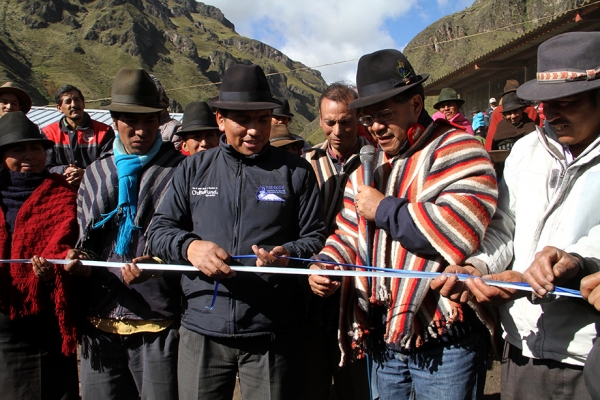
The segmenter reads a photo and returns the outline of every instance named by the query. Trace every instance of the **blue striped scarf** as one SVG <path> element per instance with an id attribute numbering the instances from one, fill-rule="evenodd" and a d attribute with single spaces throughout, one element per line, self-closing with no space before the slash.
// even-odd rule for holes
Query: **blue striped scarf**
<path id="1" fill-rule="evenodd" d="M 156 156 L 162 144 L 162 138 L 158 133 L 156 139 L 148 153 L 142 155 L 128 154 L 125 149 L 118 135 L 114 138 L 113 147 L 114 157 L 118 175 L 119 187 L 118 205 L 114 210 L 107 214 L 101 214 L 102 220 L 94 224 L 93 228 L 96 229 L 102 226 L 116 215 L 118 215 L 118 226 L 119 226 L 115 250 L 116 254 L 123 256 L 128 252 L 132 237 L 133 230 L 141 228 L 135 226 L 134 221 L 137 212 L 138 190 L 138 172 Z"/>

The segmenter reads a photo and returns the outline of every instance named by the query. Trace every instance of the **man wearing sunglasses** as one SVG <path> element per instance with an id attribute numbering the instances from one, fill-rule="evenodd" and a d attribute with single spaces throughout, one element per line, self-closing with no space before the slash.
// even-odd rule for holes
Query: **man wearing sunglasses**
<path id="1" fill-rule="evenodd" d="M 424 93 L 422 83 L 428 78 L 427 74 L 417 75 L 404 55 L 396 50 L 383 50 L 360 57 L 357 75 L 358 99 L 350 103 L 349 108 L 359 110 L 359 121 L 366 126 L 380 148 L 375 160 L 373 186 L 363 185 L 365 170 L 362 166 L 351 175 L 345 188 L 343 206 L 335 222 L 336 231 L 329 237 L 318 258 L 343 263 L 384 267 L 401 270 L 443 272 L 448 265 L 465 259 L 476 250 L 495 211 L 497 202 L 497 186 L 492 163 L 479 141 L 472 136 L 443 120 L 432 122 L 423 105 Z M 312 285 L 313 292 L 325 298 L 340 288 L 341 294 L 339 337 L 343 363 L 364 358 L 370 350 L 373 357 L 373 385 L 381 399 L 438 398 L 480 398 L 483 393 L 486 356 L 489 339 L 488 330 L 493 330 L 493 323 L 484 310 L 443 297 L 425 280 L 374 277 L 368 278 L 345 277 L 340 284 L 325 277 L 320 285 Z M 463 272 L 479 276 L 487 272 L 465 267 Z M 310 268 L 333 268 L 329 265 L 317 263 Z"/>

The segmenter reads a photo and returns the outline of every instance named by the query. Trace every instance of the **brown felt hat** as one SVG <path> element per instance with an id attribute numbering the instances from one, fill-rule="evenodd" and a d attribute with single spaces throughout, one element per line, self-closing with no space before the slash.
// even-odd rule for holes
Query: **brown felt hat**
<path id="1" fill-rule="evenodd" d="M 0 88 L 0 93 L 6 93 L 13 94 L 19 100 L 20 110 L 26 115 L 30 110 L 32 105 L 32 101 L 29 95 L 23 90 L 17 87 L 11 82 L 5 82 Z"/>
<path id="2" fill-rule="evenodd" d="M 286 126 L 281 124 L 273 125 L 271 127 L 270 139 L 269 140 L 271 145 L 275 147 L 282 147 L 287 145 L 296 143 L 301 144 L 305 143 L 302 139 L 297 139 L 291 134 Z"/>
<path id="3" fill-rule="evenodd" d="M 359 61 L 356 80 L 357 84 L 358 98 L 349 104 L 349 109 L 355 109 L 371 105 L 387 99 L 407 90 L 416 85 L 423 82 L 429 78 L 429 74 L 425 74 L 417 75 L 406 57 L 402 52 L 392 49 L 386 49 L 362 56 Z"/>
<path id="4" fill-rule="evenodd" d="M 507 80 L 503 90 L 503 93 L 501 97 L 504 97 L 506 94 L 517 91 L 520 85 L 518 81 L 513 79 L 508 79 L 510 80 Z"/>
<path id="5" fill-rule="evenodd" d="M 257 110 L 274 109 L 281 106 L 281 102 L 272 97 L 270 86 L 264 73 L 261 67 L 257 65 L 234 64 L 226 70 L 222 81 L 219 96 L 209 100 L 208 103 L 213 108 L 229 110 Z"/>
<path id="6" fill-rule="evenodd" d="M 192 102 L 186 106 L 184 111 L 182 129 L 178 132 L 182 133 L 218 129 L 218 125 L 214 114 L 206 102 Z"/>
<path id="7" fill-rule="evenodd" d="M 21 143 L 30 142 L 41 142 L 42 146 L 46 149 L 52 148 L 55 143 L 43 137 L 38 126 L 34 123 L 33 123 L 22 111 L 7 113 L 0 118 L 0 152 L 4 151 L 5 146 Z"/>
<path id="8" fill-rule="evenodd" d="M 547 101 L 570 96 L 600 88 L 600 32 L 569 32 L 554 37 L 544 42 L 538 47 L 537 60 L 537 78 L 529 81 L 519 87 L 517 94 L 521 99 L 536 101 Z"/>
<path id="9" fill-rule="evenodd" d="M 130 68 L 124 67 L 119 70 L 114 78 L 111 90 L 111 103 L 106 106 L 100 106 L 99 108 L 117 112 L 136 113 L 148 113 L 161 111 L 168 106 L 159 103 L 159 95 L 155 83 L 148 73 L 142 69 L 138 68 Z"/>

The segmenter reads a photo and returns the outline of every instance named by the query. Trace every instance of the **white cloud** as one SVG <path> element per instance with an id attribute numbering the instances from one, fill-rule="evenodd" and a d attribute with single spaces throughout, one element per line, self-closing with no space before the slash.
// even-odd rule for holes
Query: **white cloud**
<path id="1" fill-rule="evenodd" d="M 219 8 L 229 20 L 235 24 L 236 31 L 242 35 L 257 39 L 277 48 L 294 60 L 299 61 L 310 67 L 347 60 L 356 59 L 365 54 L 384 48 L 400 48 L 385 27 L 385 21 L 403 15 L 415 5 L 418 0 L 407 0 L 400 2 L 385 0 L 348 0 L 344 1 L 306 0 L 297 1 L 265 0 L 242 1 L 238 0 L 213 0 L 209 3 Z M 344 79 L 354 82 L 355 78 L 357 61 L 317 68 L 328 83 Z"/>

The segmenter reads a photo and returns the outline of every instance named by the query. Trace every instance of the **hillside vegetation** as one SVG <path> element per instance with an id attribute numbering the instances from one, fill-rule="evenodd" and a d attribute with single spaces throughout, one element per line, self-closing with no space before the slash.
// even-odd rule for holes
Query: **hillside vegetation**
<path id="1" fill-rule="evenodd" d="M 317 116 L 314 104 L 326 84 L 318 71 L 305 69 L 304 65 L 289 58 L 278 50 L 258 41 L 238 35 L 233 24 L 215 7 L 191 0 L 3 0 L 0 5 L 0 81 L 13 81 L 30 93 L 35 105 L 51 104 L 57 88 L 68 83 L 79 87 L 84 93 L 89 109 L 101 104 L 96 100 L 110 97 L 110 87 L 116 71 L 123 66 L 144 68 L 161 80 L 172 100 L 172 111 L 179 111 L 191 101 L 208 99 L 218 94 L 218 85 L 225 70 L 233 63 L 260 64 L 268 75 L 275 97 L 288 99 L 296 118 L 291 130 L 298 130 Z M 303 71 L 279 73 L 303 67 Z"/>

